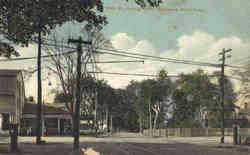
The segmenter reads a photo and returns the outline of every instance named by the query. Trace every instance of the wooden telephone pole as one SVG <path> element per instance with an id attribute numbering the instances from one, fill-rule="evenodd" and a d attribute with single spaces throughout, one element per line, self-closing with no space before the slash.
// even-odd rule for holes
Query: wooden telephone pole
<path id="1" fill-rule="evenodd" d="M 219 142 L 224 143 L 224 123 L 225 125 L 224 120 L 224 75 L 225 63 L 225 59 L 231 57 L 230 55 L 226 57 L 226 53 L 230 52 L 232 49 L 225 50 L 223 47 L 222 53 L 221 51 L 220 53 L 218 54 L 222 56 L 221 60 L 220 58 L 219 61 L 222 61 L 221 68 L 221 76 L 220 80 L 221 92 L 221 120 L 222 118 L 221 123 L 221 141 Z"/>
<path id="2" fill-rule="evenodd" d="M 68 43 L 72 43 L 77 44 L 77 69 L 76 86 L 76 100 L 74 112 L 73 123 L 73 128 L 74 142 L 73 149 L 75 150 L 79 149 L 79 133 L 80 115 L 80 107 L 81 93 L 80 89 L 81 73 L 82 62 L 81 61 L 83 52 L 82 49 L 82 44 L 91 44 L 91 42 L 85 41 L 84 42 L 80 36 L 79 39 L 70 39 L 69 38 Z"/>

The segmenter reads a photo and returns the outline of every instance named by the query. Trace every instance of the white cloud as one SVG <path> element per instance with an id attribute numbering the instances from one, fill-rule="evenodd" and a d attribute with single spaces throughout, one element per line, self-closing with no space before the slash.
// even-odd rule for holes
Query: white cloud
<path id="1" fill-rule="evenodd" d="M 121 49 L 126 50 L 131 48 L 134 47 L 136 42 L 134 38 L 129 36 L 125 33 L 119 33 L 115 34 L 115 35 L 111 37 L 111 42 L 114 48 L 119 49 Z"/>
<path id="2" fill-rule="evenodd" d="M 231 53 L 232 58 L 226 59 L 228 63 L 234 62 L 238 59 L 248 56 L 249 43 L 248 41 L 244 41 L 240 38 L 236 36 L 231 36 L 223 38 L 217 38 L 211 34 L 199 30 L 195 30 L 192 34 L 185 34 L 177 39 L 177 49 L 169 49 L 162 51 L 157 50 L 150 41 L 146 40 L 137 41 L 131 36 L 127 34 L 123 33 L 118 33 L 112 37 L 112 43 L 116 43 L 114 45 L 115 49 L 126 50 L 130 52 L 134 52 L 149 55 L 180 59 L 188 60 L 201 61 L 212 63 L 219 63 L 218 59 L 220 58 L 218 54 L 224 48 L 228 49 L 229 48 L 233 49 Z M 220 68 L 203 67 L 178 64 L 149 61 L 146 60 L 144 65 L 142 64 L 112 64 L 102 65 L 104 71 L 117 72 L 133 73 L 156 74 L 159 70 L 163 68 L 167 70 L 169 74 L 173 73 L 177 74 L 181 72 L 191 72 L 199 68 L 203 69 L 209 73 L 211 73 L 216 70 Z M 112 85 L 116 87 L 125 86 L 129 83 L 127 82 L 132 79 L 131 77 L 121 76 L 116 76 L 108 79 Z M 122 60 L 125 58 L 120 58 L 116 57 L 115 60 Z M 143 79 L 146 77 L 142 78 L 134 77 L 134 79 Z M 229 75 L 230 71 L 227 72 Z"/>
<path id="3" fill-rule="evenodd" d="M 194 31 L 194 33 L 190 35 L 184 35 L 180 37 L 177 41 L 178 41 L 177 46 L 178 48 L 176 53 L 179 58 L 192 59 L 206 52 L 207 47 L 211 46 L 215 41 L 215 37 L 214 37 L 211 35 L 201 31 L 196 30 L 198 31 Z"/>

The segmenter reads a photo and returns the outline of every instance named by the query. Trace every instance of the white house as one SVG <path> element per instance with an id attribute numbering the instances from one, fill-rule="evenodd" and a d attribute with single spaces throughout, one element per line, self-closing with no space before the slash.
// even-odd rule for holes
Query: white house
<path id="1" fill-rule="evenodd" d="M 66 134 L 67 130 L 71 128 L 72 120 L 70 113 L 65 109 L 64 105 L 56 104 L 43 104 L 42 107 L 42 126 L 44 135 L 59 135 Z M 37 104 L 33 102 L 26 102 L 24 107 L 23 114 L 21 122 L 21 134 L 26 135 L 35 135 L 36 129 L 35 131 L 36 125 L 36 118 Z M 30 133 L 27 133 L 28 129 L 30 129 Z"/>
<path id="2" fill-rule="evenodd" d="M 21 70 L 0 70 L 0 131 L 5 129 L 7 130 L 10 122 L 11 123 L 19 124 L 22 115 L 25 99 L 25 91 L 22 73 Z"/>

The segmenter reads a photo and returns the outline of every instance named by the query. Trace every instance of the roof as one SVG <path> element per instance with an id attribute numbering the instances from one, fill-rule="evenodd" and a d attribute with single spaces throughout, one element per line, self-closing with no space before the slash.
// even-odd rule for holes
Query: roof
<path id="1" fill-rule="evenodd" d="M 4 69 L 0 69 L 0 76 L 16 76 L 22 71 L 20 70 L 12 70 Z"/>
<path id="2" fill-rule="evenodd" d="M 51 104 L 50 105 L 46 104 L 45 105 L 43 104 L 42 108 L 43 114 L 58 114 L 56 115 L 60 114 L 58 115 L 63 114 L 69 114 L 69 113 L 64 106 L 65 105 L 61 105 Z M 37 104 L 33 103 L 25 103 L 24 106 L 23 114 L 36 114 L 37 108 Z"/>

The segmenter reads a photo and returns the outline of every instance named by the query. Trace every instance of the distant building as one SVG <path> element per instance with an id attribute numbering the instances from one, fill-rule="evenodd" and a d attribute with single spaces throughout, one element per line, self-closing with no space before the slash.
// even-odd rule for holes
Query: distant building
<path id="1" fill-rule="evenodd" d="M 236 104 L 237 105 L 239 106 L 239 109 L 237 109 L 236 114 L 237 112 L 236 116 L 234 116 L 237 120 L 238 118 L 238 122 L 240 122 L 241 127 L 250 127 L 250 102 L 249 98 L 246 98 L 243 97 L 239 98 Z"/>
<path id="2" fill-rule="evenodd" d="M 44 136 L 47 135 L 59 135 L 70 134 L 71 130 L 72 122 L 72 118 L 69 112 L 66 110 L 64 105 L 60 104 L 43 104 L 42 107 L 42 128 Z M 26 102 L 24 106 L 23 114 L 21 122 L 21 131 L 20 131 L 22 135 L 35 135 L 36 130 L 36 118 L 37 104 L 29 102 Z"/>
<path id="3" fill-rule="evenodd" d="M 21 116 L 22 116 L 25 99 L 25 90 L 22 73 L 21 70 L 0 70 L 0 131 L 4 130 L 8 130 L 10 122 L 11 123 L 20 124 Z"/>

